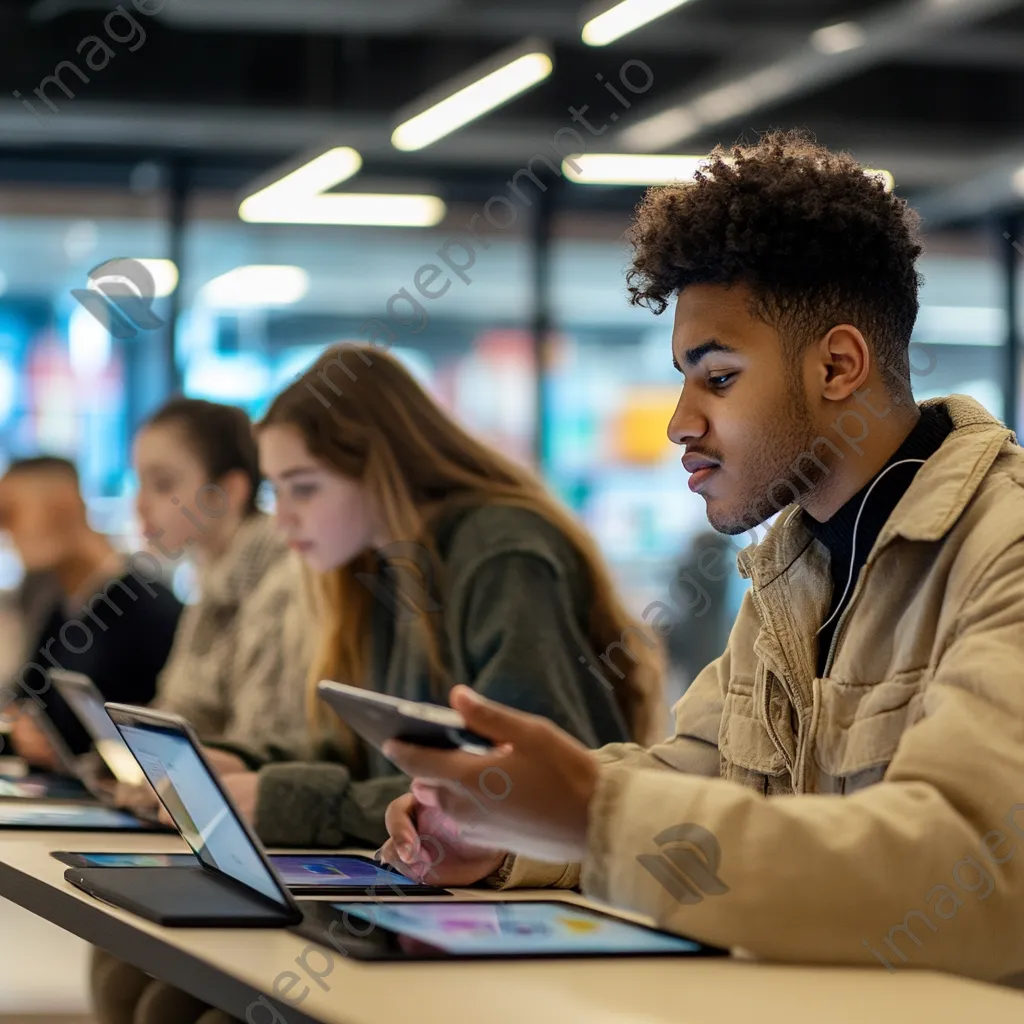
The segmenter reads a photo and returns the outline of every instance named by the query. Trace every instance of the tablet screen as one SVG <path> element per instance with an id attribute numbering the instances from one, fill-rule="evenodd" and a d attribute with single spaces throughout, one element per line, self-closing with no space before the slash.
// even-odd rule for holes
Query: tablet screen
<path id="1" fill-rule="evenodd" d="M 7 797 L 23 799 L 68 799 L 75 800 L 90 796 L 81 783 L 76 780 L 57 776 L 27 776 L 20 779 L 12 779 L 0 778 L 0 797 Z"/>
<path id="2" fill-rule="evenodd" d="M 121 725 L 119 729 L 126 743 L 138 761 L 151 785 L 156 789 L 183 838 L 205 864 L 284 906 L 292 906 L 239 822 L 189 739 L 178 731 L 155 726 Z"/>
<path id="3" fill-rule="evenodd" d="M 315 887 L 334 888 L 342 886 L 358 890 L 364 887 L 385 887 L 391 885 L 398 887 L 415 887 L 421 884 L 385 867 L 358 858 L 341 855 L 289 855 L 273 854 L 270 859 L 286 884 L 293 887 Z"/>
<path id="4" fill-rule="evenodd" d="M 100 806 L 72 805 L 59 805 L 21 801 L 17 803 L 0 804 L 0 826 L 16 826 L 32 828 L 103 829 L 152 828 L 124 811 Z"/>
<path id="5" fill-rule="evenodd" d="M 82 853 L 74 856 L 81 857 L 82 866 L 110 868 L 143 867 L 186 867 L 195 865 L 195 857 L 191 854 L 94 853 Z"/>
<path id="6" fill-rule="evenodd" d="M 399 934 L 399 945 L 404 945 L 402 938 L 415 940 L 449 954 L 495 955 L 693 953 L 703 949 L 700 943 L 640 927 L 626 921 L 602 915 L 566 903 L 512 902 L 448 903 L 419 902 L 406 904 L 332 903 L 332 907 L 346 915 L 347 926 L 355 935 L 379 927 Z"/>

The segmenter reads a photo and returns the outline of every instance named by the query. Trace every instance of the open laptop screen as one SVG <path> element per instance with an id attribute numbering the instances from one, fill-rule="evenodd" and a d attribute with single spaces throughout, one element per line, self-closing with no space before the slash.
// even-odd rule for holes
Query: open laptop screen
<path id="1" fill-rule="evenodd" d="M 119 782 L 130 785 L 139 785 L 146 780 L 136 760 L 126 746 L 117 729 L 104 708 L 102 697 L 89 678 L 55 670 L 51 674 L 51 680 L 66 703 L 88 732 L 98 753 L 115 779 Z"/>
<path id="2" fill-rule="evenodd" d="M 117 725 L 125 742 L 138 761 L 148 780 L 157 792 L 182 835 L 193 851 L 207 866 L 262 894 L 276 903 L 291 908 L 292 902 L 267 867 L 189 739 L 174 729 L 135 723 Z"/>

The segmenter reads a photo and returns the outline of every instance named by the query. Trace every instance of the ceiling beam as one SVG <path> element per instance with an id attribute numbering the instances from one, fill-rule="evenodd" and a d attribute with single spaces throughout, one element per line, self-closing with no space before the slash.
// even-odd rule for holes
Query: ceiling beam
<path id="1" fill-rule="evenodd" d="M 253 154 L 283 160 L 304 152 L 322 151 L 333 145 L 351 145 L 368 160 L 409 167 L 410 174 L 460 168 L 511 174 L 537 154 L 544 154 L 557 166 L 559 152 L 568 152 L 555 138 L 559 123 L 492 118 L 470 125 L 423 150 L 399 154 L 390 143 L 390 123 L 377 116 L 225 107 L 106 103 L 75 99 L 59 114 L 47 114 L 42 125 L 16 100 L 0 101 L 0 137 L 6 147 L 35 148 L 43 155 L 53 147 L 119 148 L 141 154 L 179 152 L 224 156 Z M 816 124 L 819 136 L 828 144 L 851 150 L 863 163 L 892 171 L 899 187 L 933 189 L 967 177 L 986 153 L 1000 153 L 998 140 L 992 135 L 936 132 L 926 127 L 876 122 Z"/>
<path id="2" fill-rule="evenodd" d="M 798 46 L 755 61 L 744 61 L 689 87 L 616 134 L 616 143 L 623 149 L 635 151 L 661 151 L 674 148 L 693 137 L 849 77 L 894 56 L 919 41 L 953 31 L 1019 5 L 1022 0 L 903 0 L 886 6 L 858 22 L 854 31 L 860 35 L 859 42 L 839 52 L 822 52 L 809 37 Z"/>
<path id="3" fill-rule="evenodd" d="M 989 30 L 977 30 L 969 32 L 959 32 L 947 37 L 920 39 L 908 42 L 899 52 L 898 59 L 906 63 L 940 66 L 959 66 L 1011 70 L 1024 68 L 1024 32 L 1015 31 L 997 32 Z"/>
<path id="4" fill-rule="evenodd" d="M 116 103 L 102 103 L 79 99 L 65 102 L 63 111 L 53 114 L 37 103 L 35 108 L 45 114 L 40 122 L 16 100 L 0 100 L 0 138 L 5 146 L 81 146 L 233 153 L 291 154 L 310 148 L 349 145 L 365 156 L 422 166 L 459 164 L 471 167 L 509 163 L 513 166 L 533 153 L 548 150 L 556 128 L 542 123 L 491 119 L 470 125 L 422 151 L 401 154 L 390 144 L 391 126 L 385 117 L 353 114 L 317 113 L 280 109 Z"/>
<path id="5" fill-rule="evenodd" d="M 581 44 L 581 18 L 578 11 L 549 5 L 533 8 L 515 5 L 500 8 L 452 10 L 453 0 L 423 0 L 414 7 L 400 1 L 397 7 L 366 2 L 356 7 L 350 2 L 328 7 L 299 0 L 267 6 L 257 3 L 238 4 L 233 0 L 206 0 L 201 4 L 172 0 L 159 18 L 180 28 L 204 31 L 280 32 L 283 28 L 298 32 L 333 30 L 337 35 L 386 36 L 414 31 L 425 38 L 467 38 L 503 42 L 533 33 L 563 45 Z M 747 19 L 740 23 L 691 17 L 688 11 L 686 19 L 664 19 L 642 28 L 617 45 L 620 51 L 637 47 L 649 53 L 734 53 L 754 50 L 780 52 L 800 48 L 818 24 L 796 27 L 775 21 Z M 911 35 L 896 51 L 899 60 L 922 65 L 1024 68 L 1024 32 L 960 31 L 950 37 Z M 111 10 L 120 0 L 36 0 L 29 12 L 32 20 L 45 23 L 73 10 Z"/>

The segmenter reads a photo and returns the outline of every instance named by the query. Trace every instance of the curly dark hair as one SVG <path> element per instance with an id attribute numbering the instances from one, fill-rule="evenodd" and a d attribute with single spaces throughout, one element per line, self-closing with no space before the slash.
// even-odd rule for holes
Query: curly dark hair
<path id="1" fill-rule="evenodd" d="M 879 176 L 867 175 L 851 155 L 828 150 L 802 131 L 776 131 L 764 134 L 755 145 L 735 145 L 729 153 L 718 146 L 692 180 L 649 190 L 638 209 L 630 234 L 635 254 L 626 279 L 632 302 L 662 313 L 671 298 L 692 284 L 748 285 L 754 293 L 754 314 L 779 331 L 786 352 L 793 357 L 839 322 L 857 325 L 874 350 L 887 390 L 898 396 L 910 391 L 909 342 L 918 311 L 918 292 L 922 279 L 914 267 L 920 252 L 917 214 L 885 188 Z"/>

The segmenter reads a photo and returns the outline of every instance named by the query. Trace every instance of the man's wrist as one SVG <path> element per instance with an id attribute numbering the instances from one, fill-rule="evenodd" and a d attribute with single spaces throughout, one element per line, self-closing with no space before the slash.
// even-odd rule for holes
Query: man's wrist
<path id="1" fill-rule="evenodd" d="M 506 885 L 512 873 L 515 863 L 515 855 L 511 853 L 507 853 L 497 870 L 483 880 L 484 884 L 495 889 L 501 889 Z"/>

